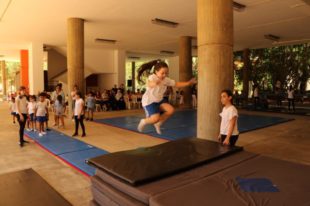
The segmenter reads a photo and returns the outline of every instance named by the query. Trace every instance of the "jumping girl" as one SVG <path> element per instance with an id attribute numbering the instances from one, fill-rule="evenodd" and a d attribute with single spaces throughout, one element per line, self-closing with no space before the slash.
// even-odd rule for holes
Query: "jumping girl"
<path id="1" fill-rule="evenodd" d="M 144 64 L 139 68 L 138 75 L 138 80 L 143 83 L 142 78 L 141 80 L 142 75 L 149 75 L 154 66 L 154 73 L 149 76 L 146 83 L 146 91 L 142 98 L 142 105 L 144 109 L 146 114 L 146 118 L 141 120 L 137 128 L 139 132 L 142 132 L 144 127 L 148 124 L 153 124 L 158 134 L 161 134 L 161 126 L 174 112 L 174 107 L 164 100 L 164 94 L 169 86 L 178 88 L 190 86 L 196 83 L 196 79 L 192 79 L 186 82 L 176 82 L 168 77 L 168 65 L 164 62 L 160 60 L 155 60 Z"/>

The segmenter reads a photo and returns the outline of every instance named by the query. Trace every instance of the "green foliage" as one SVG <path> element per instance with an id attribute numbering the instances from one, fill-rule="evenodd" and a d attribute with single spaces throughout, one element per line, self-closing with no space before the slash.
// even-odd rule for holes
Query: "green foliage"
<path id="1" fill-rule="evenodd" d="M 296 89 L 300 90 L 301 92 L 305 91 L 307 83 L 310 77 L 310 44 L 282 46 L 260 49 L 254 49 L 250 50 L 250 60 L 251 64 L 249 69 L 250 71 L 250 80 L 259 85 L 265 89 L 274 89 L 275 84 L 278 80 L 281 82 L 283 87 L 286 88 L 291 85 Z M 234 81 L 238 84 L 241 84 L 242 80 L 242 68 L 235 72 L 237 81 Z M 242 56 L 242 52 L 235 52 L 234 57 L 235 61 L 238 60 Z"/>

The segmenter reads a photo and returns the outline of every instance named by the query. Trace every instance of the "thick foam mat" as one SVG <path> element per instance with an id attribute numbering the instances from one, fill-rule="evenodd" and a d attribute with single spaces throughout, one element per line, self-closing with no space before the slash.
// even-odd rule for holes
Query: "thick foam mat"
<path id="1" fill-rule="evenodd" d="M 180 172 L 185 171 L 203 164 L 211 162 L 237 152 L 242 151 L 242 147 L 224 147 L 220 144 L 215 142 L 196 138 L 188 138 L 182 140 L 172 141 L 151 147 L 135 149 L 135 150 L 124 151 L 118 152 L 96 157 L 89 160 L 89 164 L 93 165 L 100 170 L 103 170 L 115 176 L 128 183 L 135 185 L 152 181 L 171 175 L 174 175 Z"/>
<path id="2" fill-rule="evenodd" d="M 25 206 L 61 206 L 71 206 L 71 204 L 65 199 L 55 190 L 39 175 L 35 171 L 31 169 L 24 170 L 0 175 L 0 206 L 16 206 L 20 205 Z"/>
<path id="3" fill-rule="evenodd" d="M 35 132 L 31 132 L 25 131 L 25 135 L 34 140 L 38 144 L 50 152 L 58 157 L 85 174 L 92 176 L 95 174 L 95 170 L 86 164 L 86 160 L 90 158 L 109 153 L 101 149 L 95 147 L 77 139 L 68 136 L 62 133 L 55 130 L 47 131 L 47 134 L 41 137 Z"/>
<path id="4" fill-rule="evenodd" d="M 196 137 L 197 114 L 195 110 L 186 110 L 177 112 L 169 119 L 165 123 L 162 127 L 162 134 L 158 135 L 152 125 L 148 125 L 144 130 L 144 133 L 156 137 L 162 138 L 168 140 L 176 140 L 185 138 L 190 137 Z M 269 116 L 253 115 L 248 115 L 240 114 L 238 121 L 239 131 L 242 133 L 282 123 L 292 120 L 287 118 Z M 138 116 L 132 116 L 122 117 L 103 119 L 98 119 L 94 121 L 105 124 L 133 131 L 137 131 L 137 126 L 141 118 L 145 116 L 140 115 Z"/>

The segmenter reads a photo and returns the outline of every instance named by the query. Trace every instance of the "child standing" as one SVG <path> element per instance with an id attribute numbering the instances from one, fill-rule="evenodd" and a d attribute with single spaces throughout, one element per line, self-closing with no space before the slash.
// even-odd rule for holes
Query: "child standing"
<path id="1" fill-rule="evenodd" d="M 16 122 L 15 120 L 16 116 L 16 104 L 15 99 L 16 98 L 12 97 L 10 103 L 10 110 L 13 120 L 14 125 Z"/>
<path id="2" fill-rule="evenodd" d="M 220 114 L 221 118 L 220 133 L 218 137 L 219 140 L 222 144 L 227 145 L 234 146 L 238 140 L 239 134 L 237 121 L 238 117 L 238 112 L 236 108 L 232 104 L 232 98 L 233 94 L 231 90 L 223 90 L 221 94 L 221 102 L 223 106 L 224 106 L 222 111 Z"/>
<path id="3" fill-rule="evenodd" d="M 142 132 L 144 127 L 148 124 L 153 124 L 158 134 L 161 134 L 161 126 L 174 112 L 174 108 L 169 103 L 164 100 L 164 94 L 169 86 L 174 87 L 183 87 L 190 86 L 196 83 L 196 79 L 192 79 L 186 82 L 176 82 L 168 77 L 167 78 L 168 70 L 168 65 L 164 62 L 160 60 L 155 60 L 144 64 L 139 68 L 138 79 L 141 83 L 141 76 L 144 74 L 149 74 L 154 66 L 154 74 L 152 74 L 148 77 L 146 91 L 142 98 L 142 105 L 144 109 L 146 114 L 146 118 L 141 120 L 137 128 L 139 132 Z"/>
<path id="4" fill-rule="evenodd" d="M 59 127 L 62 126 L 64 129 L 65 124 L 64 126 L 64 116 L 66 108 L 65 101 L 64 103 L 63 97 L 62 95 L 58 95 L 56 98 L 56 101 L 54 103 L 54 108 L 56 120 L 55 125 L 57 125 L 59 129 Z M 61 125 L 59 123 L 59 121 L 61 121 Z"/>
<path id="5" fill-rule="evenodd" d="M 34 95 L 30 95 L 29 97 L 29 101 L 27 107 L 28 108 L 29 122 L 27 131 L 35 131 L 35 117 L 36 101 L 36 97 Z"/>
<path id="6" fill-rule="evenodd" d="M 87 116 L 86 120 L 94 121 L 93 120 L 93 115 L 95 110 L 95 106 L 96 102 L 94 93 L 90 92 L 87 97 L 86 101 L 87 111 Z"/>
<path id="7" fill-rule="evenodd" d="M 288 108 L 290 112 L 291 110 L 291 104 L 293 108 L 294 113 L 295 111 L 295 107 L 294 94 L 294 90 L 292 86 L 290 84 L 290 86 L 287 92 L 288 96 Z"/>
<path id="8" fill-rule="evenodd" d="M 19 128 L 19 137 L 20 141 L 19 143 L 20 147 L 24 147 L 24 143 L 29 143 L 28 141 L 24 140 L 24 131 L 26 123 L 27 117 L 27 112 L 28 112 L 27 108 L 27 104 L 26 91 L 26 87 L 22 86 L 21 86 L 19 90 L 19 94 L 16 98 L 16 116 L 20 127 Z"/>
<path id="9" fill-rule="evenodd" d="M 77 92 L 75 96 L 74 114 L 75 126 L 75 133 L 71 136 L 78 136 L 79 123 L 81 125 L 82 131 L 82 137 L 84 137 L 86 136 L 84 122 L 83 124 L 84 116 L 84 104 L 85 104 L 82 98 L 81 99 L 82 95 L 81 92 Z"/>
<path id="10" fill-rule="evenodd" d="M 36 112 L 35 110 L 36 117 L 36 121 L 38 122 L 38 126 L 37 127 L 39 132 L 39 136 L 41 137 L 46 134 L 45 130 L 44 129 L 44 125 L 47 120 L 48 112 L 48 106 L 46 101 L 45 100 L 45 95 L 44 93 L 40 93 L 39 97 L 39 101 L 36 105 Z"/>

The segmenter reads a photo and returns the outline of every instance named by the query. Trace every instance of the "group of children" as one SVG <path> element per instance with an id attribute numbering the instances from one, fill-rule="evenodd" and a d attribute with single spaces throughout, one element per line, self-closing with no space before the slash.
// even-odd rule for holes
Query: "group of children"
<path id="1" fill-rule="evenodd" d="M 38 101 L 36 95 L 23 95 L 26 99 L 26 112 L 22 114 L 26 114 L 26 119 L 24 120 L 28 131 L 38 132 L 39 136 L 45 135 L 47 130 L 49 130 L 48 127 L 50 101 L 47 97 L 46 93 L 41 92 L 38 96 Z M 61 121 L 64 127 L 64 121 L 63 116 L 65 109 L 65 105 L 62 99 L 62 96 L 59 95 L 54 103 L 53 107 L 53 111 L 55 112 L 56 121 L 59 126 L 59 121 Z M 13 123 L 15 123 L 15 120 L 19 114 L 18 111 L 18 103 L 20 100 L 21 95 L 19 94 L 16 98 L 14 97 L 11 98 L 10 107 L 11 114 L 13 118 Z M 24 89 L 23 87 L 20 89 Z"/>

